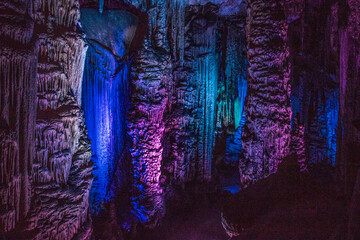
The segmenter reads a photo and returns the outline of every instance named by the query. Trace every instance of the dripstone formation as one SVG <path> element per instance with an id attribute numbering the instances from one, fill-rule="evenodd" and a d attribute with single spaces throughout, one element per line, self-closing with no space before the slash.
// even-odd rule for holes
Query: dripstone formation
<path id="1" fill-rule="evenodd" d="M 322 218 L 336 219 L 327 226 L 344 219 L 334 236 L 350 239 L 359 239 L 360 210 L 359 197 L 360 179 L 358 150 L 360 146 L 360 82 L 360 4 L 359 0 L 151 0 L 2 0 L 0 7 L 0 239 L 93 239 L 102 238 L 135 239 L 157 233 L 160 229 L 180 220 L 175 212 L 190 212 L 186 220 L 204 223 L 221 223 L 228 235 L 235 238 L 258 225 L 264 219 L 270 219 L 285 206 L 304 208 L 295 219 L 301 220 L 312 204 L 337 205 Z M 218 220 L 194 218 L 190 210 L 212 213 L 215 208 Z M 319 229 L 321 236 L 329 237 L 324 229 Z"/>
<path id="2" fill-rule="evenodd" d="M 75 29 L 79 19 L 79 3 L 75 1 L 30 1 L 18 2 L 6 1 L 1 3 L 2 10 L 1 51 L 2 60 L 1 67 L 1 136 L 1 173 L 1 233 L 14 240 L 20 236 L 30 239 L 59 239 L 86 238 L 92 231 L 88 200 L 92 179 L 91 149 L 86 133 L 86 128 L 80 107 L 80 93 L 86 49 L 82 33 Z"/>

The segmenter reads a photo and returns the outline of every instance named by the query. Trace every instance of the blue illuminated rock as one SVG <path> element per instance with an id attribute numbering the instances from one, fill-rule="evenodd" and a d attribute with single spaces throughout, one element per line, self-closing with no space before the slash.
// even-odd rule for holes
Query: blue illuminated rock
<path id="1" fill-rule="evenodd" d="M 93 41 L 109 50 L 113 54 L 119 57 L 123 57 L 127 53 L 131 43 L 136 31 L 138 20 L 136 16 L 126 11 L 118 10 L 106 10 L 101 13 L 94 9 L 86 8 L 81 10 L 81 23 L 82 29 L 86 34 L 86 39 L 91 42 Z"/>

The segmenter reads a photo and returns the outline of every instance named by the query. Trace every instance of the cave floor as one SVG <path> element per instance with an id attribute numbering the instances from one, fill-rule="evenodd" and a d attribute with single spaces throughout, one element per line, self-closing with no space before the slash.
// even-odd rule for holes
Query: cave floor
<path id="1" fill-rule="evenodd" d="M 144 231 L 135 238 L 137 240 L 206 240 L 225 240 L 229 238 L 226 233 L 221 224 L 221 213 L 220 209 L 206 207 L 200 207 L 194 208 L 172 217 L 167 217 L 163 222 L 161 226 L 153 230 Z"/>
<path id="2" fill-rule="evenodd" d="M 139 225 L 132 236 L 115 237 L 114 233 L 122 235 L 119 229 L 112 229 L 113 234 L 107 228 L 108 235 L 96 239 L 162 240 L 285 240 L 342 240 L 346 236 L 347 226 L 347 216 L 346 197 L 339 193 L 339 187 L 334 182 L 331 176 L 317 172 L 312 175 L 303 176 L 298 174 L 297 166 L 294 171 L 287 167 L 236 194 L 231 194 L 231 191 L 224 191 L 224 186 L 237 185 L 236 175 L 232 176 L 227 170 L 229 177 L 220 180 L 220 191 L 215 189 L 210 192 L 203 186 L 188 186 L 186 193 L 177 197 L 177 201 L 169 205 L 168 212 L 155 229 L 144 229 Z M 229 237 L 222 225 L 222 211 L 228 220 L 240 226 L 239 236 Z M 104 229 L 104 221 L 100 220 L 100 227 Z"/>
<path id="3" fill-rule="evenodd" d="M 222 209 L 227 208 L 225 211 L 231 211 L 243 221 L 248 223 L 238 237 L 231 238 L 231 240 L 328 240 L 342 240 L 346 234 L 347 210 L 345 203 L 345 197 L 339 194 L 335 185 L 329 176 L 322 176 L 318 172 L 316 178 L 309 176 L 302 182 L 295 178 L 289 176 L 290 172 L 283 176 L 275 175 L 244 192 L 240 192 L 236 194 L 218 194 L 208 195 L 207 199 L 198 199 L 192 207 L 167 215 L 161 225 L 155 229 L 138 232 L 137 240 L 225 240 L 229 239 L 221 223 L 221 215 Z M 236 205 L 229 209 L 227 204 L 234 200 Z"/>

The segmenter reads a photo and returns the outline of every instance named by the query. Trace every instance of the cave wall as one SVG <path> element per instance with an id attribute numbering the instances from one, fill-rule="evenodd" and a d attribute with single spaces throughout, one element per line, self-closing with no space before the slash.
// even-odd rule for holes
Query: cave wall
<path id="1" fill-rule="evenodd" d="M 32 1 L 21 4 L 9 1 L 2 3 L 1 7 L 11 15 L 3 15 L 2 44 L 5 52 L 2 57 L 7 63 L 0 66 L 6 70 L 2 75 L 2 97 L 10 98 L 3 101 L 2 123 L 10 132 L 6 134 L 13 139 L 3 143 L 12 146 L 6 149 L 11 151 L 1 157 L 2 164 L 9 165 L 1 168 L 6 173 L 2 185 L 2 201 L 6 210 L 1 226 L 1 234 L 12 239 L 18 238 L 20 233 L 24 239 L 39 239 L 52 238 L 56 239 L 87 238 L 91 232 L 91 222 L 88 211 L 88 197 L 92 181 L 90 156 L 91 152 L 80 105 L 80 89 L 86 50 L 82 34 L 75 29 L 79 18 L 79 5 L 77 1 Z M 18 59 L 11 60 L 15 56 L 22 56 Z M 16 126 L 13 130 L 9 124 Z M 6 55 L 10 50 L 12 55 Z M 14 160 L 11 165 L 9 159 Z"/>
<path id="2" fill-rule="evenodd" d="M 337 1 L 275 1 L 247 0 L 247 27 L 241 1 L 164 1 L 100 1 L 99 11 L 105 14 L 108 9 L 121 6 L 139 14 L 145 39 L 134 39 L 141 44 L 128 55 L 130 46 L 119 44 L 106 46 L 88 41 L 88 47 L 79 24 L 79 1 L 41 0 L 17 2 L 7 1 L 0 3 L 0 7 L 6 14 L 1 13 L 0 117 L 0 156 L 1 160 L 0 191 L 1 201 L 0 234 L 15 238 L 20 231 L 30 238 L 87 238 L 91 232 L 88 197 L 92 180 L 91 149 L 80 104 L 84 108 L 87 126 L 92 143 L 95 181 L 90 201 L 97 209 L 115 193 L 114 186 L 131 183 L 130 200 L 133 213 L 143 225 L 154 226 L 166 212 L 166 196 L 175 196 L 176 189 L 186 189 L 186 183 L 208 183 L 215 175 L 214 167 L 217 162 L 240 162 L 239 167 L 243 186 L 276 172 L 278 165 L 287 154 L 296 152 L 303 172 L 309 164 L 328 163 L 335 165 L 346 191 L 351 191 L 360 162 L 356 154 L 359 144 L 359 36 L 359 4 L 357 0 Z M 216 158 L 224 153 L 226 158 Z"/>
<path id="3" fill-rule="evenodd" d="M 340 170 L 340 175 L 344 182 L 346 191 L 352 191 L 353 183 L 354 183 L 359 166 L 360 160 L 357 153 L 357 150 L 359 146 L 360 129 L 359 124 L 360 111 L 359 107 L 359 96 L 360 90 L 359 86 L 360 54 L 360 43 L 359 45 L 360 30 L 359 26 L 360 20 L 360 4 L 358 1 L 348 0 L 346 5 L 340 4 L 339 14 L 344 14 L 345 16 L 342 20 L 339 31 L 339 51 L 340 64 L 339 70 L 340 92 L 340 107 L 339 122 L 341 123 L 339 133 L 340 144 L 339 149 L 338 162 Z"/>
<path id="4" fill-rule="evenodd" d="M 291 74 L 293 120 L 292 124 L 294 129 L 303 129 L 303 146 L 301 150 L 307 165 L 322 164 L 329 164 L 335 166 L 339 180 L 344 183 L 343 191 L 350 193 L 352 190 L 358 169 L 359 160 L 356 153 L 359 140 L 359 132 L 357 124 L 358 114 L 358 91 L 359 47 L 358 40 L 359 30 L 358 1 L 308 1 L 295 0 L 288 2 L 285 6 L 286 14 L 289 25 L 288 34 L 289 38 L 291 62 L 292 67 Z"/>

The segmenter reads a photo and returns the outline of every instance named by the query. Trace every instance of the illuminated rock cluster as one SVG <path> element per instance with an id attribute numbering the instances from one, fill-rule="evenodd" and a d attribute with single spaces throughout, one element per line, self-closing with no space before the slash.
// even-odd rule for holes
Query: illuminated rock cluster
<path id="1" fill-rule="evenodd" d="M 357 152 L 360 146 L 359 76 L 360 68 L 360 4 L 358 0 L 331 1 L 277 0 L 78 0 L 4 0 L 0 4 L 0 235 L 8 239 L 18 239 L 20 235 L 30 239 L 89 239 L 93 232 L 91 214 L 101 223 L 101 216 L 108 216 L 108 221 L 119 235 L 133 234 L 137 226 L 152 228 L 158 225 L 173 203 L 197 200 L 193 189 L 201 189 L 205 193 L 235 189 L 255 201 L 260 194 L 263 206 L 277 203 L 277 196 L 264 190 L 261 184 L 270 184 L 270 189 L 285 194 L 292 188 L 302 189 L 295 182 L 304 180 L 300 172 L 311 173 L 312 167 L 320 165 L 335 169 L 337 182 L 347 195 L 353 196 L 348 234 L 355 239 L 360 235 L 356 228 L 358 207 L 357 182 L 359 159 Z M 239 235 L 243 227 L 257 212 L 246 211 L 247 219 L 232 215 L 232 208 L 240 196 L 222 216 L 223 225 L 230 236 Z M 281 189 L 283 178 L 274 174 L 289 155 L 296 160 L 289 171 L 284 167 L 281 176 L 290 181 L 288 188 Z M 220 179 L 235 169 L 236 186 L 224 187 Z M 236 206 L 241 210 L 247 203 Z"/>
<path id="2" fill-rule="evenodd" d="M 1 106 L 2 110 L 1 125 L 7 131 L 2 131 L 2 160 L 5 164 L 1 167 L 3 174 L 2 181 L 1 194 L 2 209 L 1 232 L 7 233 L 10 238 L 16 239 L 20 233 L 27 239 L 70 239 L 76 236 L 82 238 L 90 235 L 92 228 L 88 210 L 89 206 L 88 197 L 92 181 L 90 156 L 91 152 L 80 107 L 80 93 L 86 49 L 82 34 L 75 30 L 79 17 L 79 4 L 75 1 L 44 1 L 24 2 L 24 8 L 10 2 L 1 6 L 5 9 L 14 9 L 12 16 L 2 18 L 2 65 L 2 96 L 10 99 L 3 99 Z M 20 33 L 16 29 L 23 29 Z M 21 225 L 16 224 L 21 220 Z"/>
<path id="3" fill-rule="evenodd" d="M 185 183 L 196 182 L 207 182 L 212 179 L 213 155 L 216 137 L 222 134 L 226 136 L 233 134 L 235 128 L 234 103 L 239 94 L 240 101 L 245 98 L 244 83 L 246 62 L 243 49 L 244 44 L 244 17 L 224 17 L 220 19 L 217 15 L 219 10 L 217 5 L 204 5 L 188 6 L 181 1 L 172 1 L 168 3 L 158 1 L 154 6 L 154 10 L 147 10 L 149 15 L 149 32 L 145 37 L 142 49 L 138 51 L 132 63 L 132 89 L 133 93 L 130 101 L 129 122 L 129 134 L 132 139 L 130 150 L 132 155 L 134 186 L 132 202 L 136 213 L 142 223 L 154 223 L 164 214 L 165 208 L 164 192 L 169 193 L 167 198 L 171 198 L 174 185 L 184 189 Z M 171 4 L 170 20 L 161 9 L 166 7 Z M 232 23 L 237 23 L 240 29 L 232 31 L 230 30 Z M 242 115 L 242 102 L 239 102 L 240 115 Z M 238 141 L 232 145 L 238 146 L 242 144 Z M 236 64 L 238 59 L 242 59 L 241 64 Z M 165 34 L 170 31 L 170 35 Z"/>
<path id="4" fill-rule="evenodd" d="M 167 85 L 171 80 L 169 47 L 166 38 L 167 25 L 165 12 L 166 6 L 166 1 L 157 1 L 153 9 L 149 10 L 149 28 L 144 40 L 142 48 L 133 61 L 132 70 L 132 90 L 131 103 L 128 118 L 128 133 L 131 139 L 130 151 L 132 160 L 133 187 L 131 201 L 135 212 L 141 223 L 155 224 L 157 220 L 163 216 L 164 212 L 164 205 L 162 191 L 160 184 L 160 180 L 163 148 L 162 141 L 165 128 L 164 115 L 168 100 Z"/>
<path id="5" fill-rule="evenodd" d="M 287 34 L 289 49 L 291 92 L 292 125 L 290 151 L 296 154 L 298 162 L 302 171 L 308 170 L 320 163 L 323 167 L 335 166 L 337 172 L 336 177 L 342 191 L 352 196 L 349 225 L 338 234 L 339 239 L 352 238 L 357 239 L 360 235 L 355 225 L 359 223 L 358 204 L 354 204 L 358 195 L 358 185 L 357 180 L 359 159 L 355 149 L 359 147 L 359 138 L 358 110 L 349 106 L 353 104 L 358 106 L 358 88 L 355 81 L 358 77 L 359 64 L 357 60 L 359 55 L 359 46 L 358 42 L 359 34 L 359 1 L 336 1 L 332 2 L 320 1 L 307 2 L 300 0 L 284 2 L 284 13 L 277 15 L 287 20 Z M 241 220 L 231 220 L 223 216 L 223 223 L 229 235 L 242 235 L 245 222 Z M 247 138 L 246 129 L 258 120 L 258 115 L 251 118 L 247 118 L 243 138 L 245 155 L 249 148 L 245 145 L 250 143 Z M 248 55 L 249 67 L 249 87 L 248 96 L 251 96 L 251 71 L 252 66 L 256 69 L 262 65 L 252 65 L 251 57 Z M 251 10 L 256 15 L 257 10 L 262 9 L 267 4 L 253 5 L 248 1 Z M 251 36 L 248 36 L 248 52 L 251 56 Z M 255 52 L 257 57 L 267 57 L 265 53 Z M 256 177 L 257 171 L 248 171 L 249 175 Z M 259 183 L 248 191 L 258 191 Z M 281 201 L 287 197 L 279 197 L 277 201 Z M 241 204 L 247 200 L 241 200 L 235 204 Z M 258 161 L 262 163 L 266 162 L 266 157 L 263 157 L 264 161 Z M 247 104 L 248 98 L 245 103 L 245 111 Z M 284 133 L 281 137 L 287 137 Z M 272 186 L 268 182 L 266 186 Z M 260 195 L 255 198 L 261 199 Z M 256 165 L 251 170 L 256 169 Z M 233 208 L 228 209 L 233 212 Z"/>

